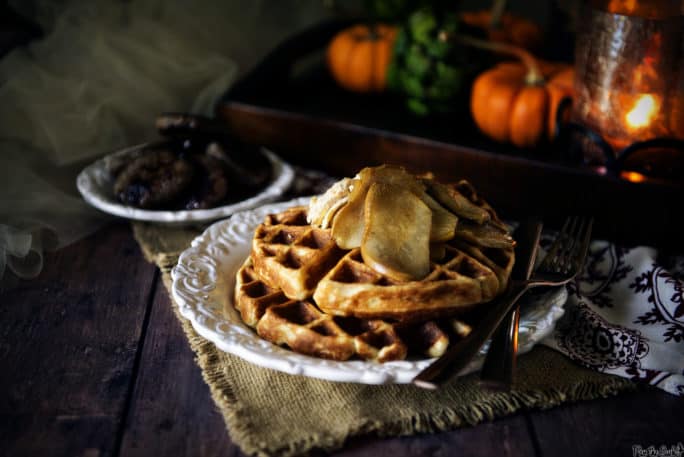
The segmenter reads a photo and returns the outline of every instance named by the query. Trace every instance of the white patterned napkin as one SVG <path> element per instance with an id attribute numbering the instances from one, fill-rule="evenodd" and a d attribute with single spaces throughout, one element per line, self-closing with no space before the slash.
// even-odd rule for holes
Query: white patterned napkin
<path id="1" fill-rule="evenodd" d="M 565 306 L 565 314 L 559 321 L 553 334 L 545 339 L 542 343 L 565 354 L 575 361 L 589 368 L 656 386 L 675 395 L 684 395 L 684 257 L 663 257 L 654 249 L 646 247 L 625 248 L 605 241 L 595 241 L 591 245 L 584 271 L 568 288 L 569 298 Z M 546 234 L 542 238 L 542 248 L 550 245 L 552 237 Z"/>

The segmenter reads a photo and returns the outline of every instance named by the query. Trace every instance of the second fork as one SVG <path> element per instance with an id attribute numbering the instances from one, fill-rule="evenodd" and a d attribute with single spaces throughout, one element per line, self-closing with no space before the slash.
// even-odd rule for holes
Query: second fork
<path id="1" fill-rule="evenodd" d="M 504 299 L 499 300 L 491 310 L 467 337 L 451 346 L 443 355 L 417 375 L 413 380 L 414 384 L 422 388 L 435 389 L 439 386 L 434 380 L 438 378 L 442 379 L 444 370 L 449 367 L 449 374 L 457 374 L 472 360 L 482 346 L 491 336 L 506 315 L 524 293 L 531 288 L 543 286 L 559 286 L 564 285 L 573 280 L 583 267 L 591 237 L 593 220 L 576 217 L 570 217 L 566 222 L 556 238 L 543 262 L 530 280 L 524 281 L 512 281 L 509 291 Z"/>

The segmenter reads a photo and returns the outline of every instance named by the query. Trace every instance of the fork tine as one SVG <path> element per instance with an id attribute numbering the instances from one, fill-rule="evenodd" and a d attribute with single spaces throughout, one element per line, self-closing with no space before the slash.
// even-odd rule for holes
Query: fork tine
<path id="1" fill-rule="evenodd" d="M 571 216 L 566 219 L 561 230 L 557 235 L 546 256 L 538 268 L 539 271 L 553 272 L 567 275 L 573 273 L 577 274 L 583 266 L 591 239 L 591 235 L 593 223 L 593 219 L 575 216 Z"/>
<path id="2" fill-rule="evenodd" d="M 565 250 L 556 257 L 560 265 L 557 271 L 565 275 L 570 275 L 573 277 L 579 274 L 583 268 L 591 238 L 593 219 L 580 217 L 573 220 L 570 239 L 565 247 Z"/>
<path id="3" fill-rule="evenodd" d="M 587 255 L 591 239 L 593 224 L 593 218 L 590 218 L 584 221 L 586 226 L 580 236 L 581 242 L 580 247 L 576 250 L 577 254 L 575 261 L 575 270 L 577 275 L 582 271 Z"/>
<path id="4" fill-rule="evenodd" d="M 565 246 L 565 248 L 559 257 L 558 260 L 559 265 L 557 271 L 566 274 L 570 273 L 575 265 L 577 249 L 576 249 L 581 241 L 583 241 L 584 226 L 586 222 L 586 219 L 581 217 L 573 217 L 572 219 L 569 238 Z"/>
<path id="5" fill-rule="evenodd" d="M 558 256 L 558 264 L 557 271 L 564 274 L 567 274 L 574 264 L 574 258 L 575 248 L 578 238 L 582 232 L 583 228 L 583 219 L 575 216 L 571 218 L 570 227 L 568 237 L 560 256 Z"/>
<path id="6" fill-rule="evenodd" d="M 559 252 L 567 239 L 570 228 L 574 218 L 569 216 L 564 222 L 562 229 L 557 235 L 542 262 L 538 267 L 540 271 L 550 271 L 555 270 L 555 265 L 554 265 L 559 257 Z"/>

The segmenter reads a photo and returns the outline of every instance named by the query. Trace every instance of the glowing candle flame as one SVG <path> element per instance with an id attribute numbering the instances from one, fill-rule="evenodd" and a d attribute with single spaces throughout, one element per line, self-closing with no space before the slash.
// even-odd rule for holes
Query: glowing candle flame
<path id="1" fill-rule="evenodd" d="M 634 106 L 626 115 L 625 118 L 628 126 L 635 129 L 646 127 L 655 119 L 658 109 L 658 103 L 656 99 L 653 95 L 646 94 L 639 97 Z"/>

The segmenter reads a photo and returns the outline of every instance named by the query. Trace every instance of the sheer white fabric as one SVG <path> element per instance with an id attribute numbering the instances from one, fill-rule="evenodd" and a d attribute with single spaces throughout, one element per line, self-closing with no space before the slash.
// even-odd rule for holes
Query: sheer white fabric
<path id="1" fill-rule="evenodd" d="M 16 0 L 12 6 L 19 12 L 38 21 L 46 32 L 45 38 L 13 52 L 0 61 L 0 239 L 0 279 L 7 266 L 20 277 L 33 277 L 41 270 L 43 248 L 62 246 L 90 233 L 108 219 L 87 206 L 76 193 L 74 179 L 81 167 L 98 156 L 122 147 L 150 140 L 156 136 L 153 126 L 156 115 L 167 110 L 211 114 L 214 103 L 233 81 L 283 38 L 327 15 L 322 1 L 230 1 L 137 0 L 132 2 L 48 1 L 27 2 Z M 44 246 L 46 230 L 52 233 L 51 242 Z"/>

